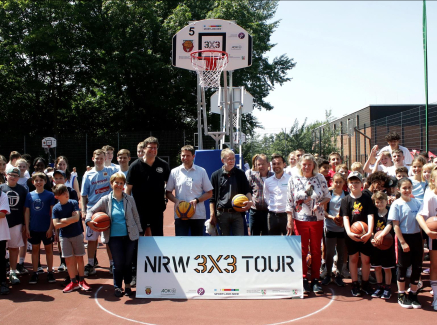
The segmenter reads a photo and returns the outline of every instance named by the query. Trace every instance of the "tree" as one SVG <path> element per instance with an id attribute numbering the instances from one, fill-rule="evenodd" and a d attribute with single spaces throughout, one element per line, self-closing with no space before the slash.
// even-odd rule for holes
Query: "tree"
<path id="1" fill-rule="evenodd" d="M 58 133 L 99 135 L 112 134 L 120 130 L 137 131 L 143 130 L 182 129 L 192 132 L 196 126 L 196 79 L 193 72 L 172 67 L 170 57 L 173 35 L 192 20 L 215 18 L 234 20 L 253 35 L 254 43 L 253 67 L 234 72 L 234 85 L 244 85 L 255 98 L 256 108 L 269 110 L 273 108 L 265 99 L 273 88 L 290 80 L 286 75 L 295 65 L 293 60 L 284 55 L 269 61 L 265 54 L 275 45 L 270 42 L 271 35 L 279 25 L 279 21 L 271 21 L 277 9 L 277 1 L 255 0 L 227 0 L 145 1 L 123 0 L 118 1 L 100 0 L 87 1 L 81 0 L 60 1 L 56 0 L 37 1 L 17 0 L 0 0 L 0 82 L 5 89 L 0 94 L 4 121 L 20 120 L 21 129 L 28 132 L 54 134 Z M 248 115 L 245 128 L 249 134 L 257 125 L 257 121 Z M 3 122 L 3 132 L 16 131 L 13 124 Z M 210 119 L 211 129 L 218 130 L 218 119 Z"/>
<path id="2" fill-rule="evenodd" d="M 321 156 L 327 157 L 332 151 L 339 151 L 335 144 L 338 133 L 329 127 L 329 123 L 333 118 L 330 111 L 325 111 L 325 121 L 317 121 L 307 125 L 306 117 L 302 124 L 296 119 L 288 131 L 283 130 L 277 134 L 267 134 L 262 137 L 257 134 L 249 138 L 247 142 L 243 147 L 243 156 L 246 162 L 251 162 L 253 155 L 262 153 L 269 156 L 274 153 L 280 154 L 286 159 L 289 153 L 298 149 L 303 149 L 307 152 L 312 153 L 317 153 Z M 320 143 L 319 136 L 319 130 L 324 130 L 320 132 L 322 136 Z"/>

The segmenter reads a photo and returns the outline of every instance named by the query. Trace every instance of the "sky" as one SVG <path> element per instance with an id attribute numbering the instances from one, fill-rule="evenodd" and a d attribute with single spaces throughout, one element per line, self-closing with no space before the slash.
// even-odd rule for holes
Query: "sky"
<path id="1" fill-rule="evenodd" d="M 277 45 L 268 53 L 269 59 L 285 54 L 298 64 L 287 74 L 292 80 L 274 89 L 266 99 L 275 107 L 271 112 L 255 110 L 254 114 L 265 128 L 257 129 L 257 133 L 276 133 L 291 126 L 297 117 L 301 124 L 307 117 L 309 122 L 324 119 L 326 110 L 331 110 L 333 116 L 338 118 L 373 104 L 425 104 L 423 39 L 422 34 L 422 19 L 423 5 L 422 1 L 280 1 L 274 20 L 280 20 L 279 26 L 273 34 L 270 41 Z M 428 39 L 428 93 L 429 103 L 437 102 L 437 2 L 427 1 Z"/>

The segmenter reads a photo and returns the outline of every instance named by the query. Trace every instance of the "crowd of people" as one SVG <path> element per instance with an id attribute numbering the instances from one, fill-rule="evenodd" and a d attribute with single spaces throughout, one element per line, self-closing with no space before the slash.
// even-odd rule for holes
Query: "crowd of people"
<path id="1" fill-rule="evenodd" d="M 336 151 L 325 158 L 298 149 L 290 153 L 286 159 L 278 153 L 269 157 L 260 153 L 252 158 L 252 168 L 245 171 L 235 166 L 235 153 L 228 148 L 221 151 L 222 166 L 209 177 L 205 169 L 194 164 L 195 148 L 189 145 L 182 147 L 180 153 L 181 165 L 171 170 L 168 163 L 158 157 L 159 140 L 151 136 L 137 146 L 138 159 L 129 165 L 131 158 L 130 150 L 124 149 L 117 152 L 118 165 L 113 163 L 114 148 L 108 145 L 93 152 L 94 167 L 88 166 L 80 186 L 76 172 L 70 172 L 67 158 L 61 155 L 55 161 L 53 170 L 48 169 L 45 159 L 37 156 L 31 164 L 30 158 L 13 151 L 8 160 L 0 155 L 0 254 L 7 251 L 9 262 L 9 284 L 20 284 L 20 276 L 29 272 L 24 264 L 28 242 L 32 251 L 32 271 L 29 278 L 29 284 L 38 283 L 41 271 L 40 254 L 41 240 L 44 246 L 47 268 L 46 282 L 54 282 L 53 242 L 57 241 L 61 259 L 57 272 L 67 271 L 64 292 L 91 289 L 85 278 L 96 274 L 98 240 L 106 244 L 110 272 L 113 276 L 115 296 L 131 295 L 136 283 L 136 252 L 139 236 L 163 236 L 163 215 L 168 200 L 174 202 L 175 236 L 204 236 L 206 219 L 224 236 L 244 236 L 246 216 L 250 236 L 281 235 L 301 235 L 304 294 L 323 294 L 324 287 L 332 283 L 344 287 L 344 278 L 350 277 L 352 296 L 370 295 L 374 298 L 391 299 L 393 273 L 397 281 L 398 303 L 405 308 L 422 308 L 417 295 L 423 285 L 421 278 L 424 255 L 429 256 L 432 265 L 428 271 L 434 296 L 433 307 L 437 311 L 437 232 L 429 230 L 425 220 L 437 214 L 437 167 L 423 155 L 412 158 L 407 148 L 399 146 L 400 136 L 393 132 L 386 136 L 388 145 L 380 150 L 377 145 L 373 147 L 365 164 L 357 162 L 348 167 Z M 9 294 L 6 259 L 0 258 L 0 294 Z M 181 201 L 189 202 L 196 211 L 191 218 L 179 218 L 175 211 Z M 96 213 L 106 213 L 111 219 L 111 228 L 101 232 L 92 218 Z M 239 193 L 248 197 L 241 212 L 233 209 L 232 200 Z M 368 225 L 367 232 L 358 236 L 351 229 L 356 221 Z M 396 242 L 387 250 L 377 249 L 390 233 Z M 209 199 L 210 215 L 208 219 L 204 202 Z M 404 282 L 409 278 L 409 289 Z"/>

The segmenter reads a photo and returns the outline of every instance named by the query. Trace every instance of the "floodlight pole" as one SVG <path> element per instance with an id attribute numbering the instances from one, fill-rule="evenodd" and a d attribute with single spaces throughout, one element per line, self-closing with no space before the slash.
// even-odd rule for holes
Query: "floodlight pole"
<path id="1" fill-rule="evenodd" d="M 198 149 L 201 150 L 203 149 L 202 132 L 202 124 L 201 115 L 202 117 L 201 110 L 201 104 L 202 96 L 201 92 L 202 90 L 200 85 L 200 78 L 198 73 L 197 75 L 197 107 L 198 133 Z"/>

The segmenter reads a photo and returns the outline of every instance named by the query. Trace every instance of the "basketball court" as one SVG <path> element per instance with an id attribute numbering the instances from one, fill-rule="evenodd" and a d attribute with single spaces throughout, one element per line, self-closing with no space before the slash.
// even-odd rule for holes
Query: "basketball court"
<path id="1" fill-rule="evenodd" d="M 116 298 L 113 293 L 112 278 L 108 270 L 109 263 L 104 246 L 100 245 L 98 251 L 99 266 L 96 275 L 90 276 L 87 280 L 92 290 L 88 292 L 78 291 L 66 294 L 62 293 L 62 281 L 67 273 L 55 273 L 57 283 L 49 284 L 45 282 L 46 275 L 40 275 L 38 285 L 28 285 L 29 275 L 20 276 L 21 284 L 13 286 L 9 295 L 0 297 L 0 324 L 40 323 L 69 325 L 86 324 L 156 324 L 162 325 L 185 324 L 284 324 L 295 323 L 318 324 L 340 324 L 346 321 L 352 324 L 377 323 L 394 324 L 410 321 L 427 324 L 435 322 L 436 314 L 430 306 L 432 299 L 429 285 L 428 276 L 424 275 L 426 289 L 418 296 L 424 309 L 418 310 L 406 310 L 399 306 L 395 293 L 389 301 L 373 299 L 368 296 L 356 298 L 351 296 L 350 278 L 345 280 L 348 285 L 344 288 L 337 287 L 334 283 L 324 288 L 326 293 L 317 297 L 313 294 L 303 299 L 247 300 L 172 300 L 144 299 L 124 297 Z M 173 204 L 169 201 L 164 218 L 164 236 L 174 236 Z M 55 245 L 54 265 L 58 267 L 60 259 Z M 31 268 L 30 255 L 26 255 L 25 267 Z M 45 268 L 45 256 L 42 250 L 41 262 Z"/>

